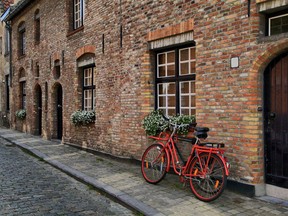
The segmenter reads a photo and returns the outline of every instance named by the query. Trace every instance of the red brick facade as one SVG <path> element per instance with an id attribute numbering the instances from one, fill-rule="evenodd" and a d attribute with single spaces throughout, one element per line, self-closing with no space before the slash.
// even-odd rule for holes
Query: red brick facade
<path id="1" fill-rule="evenodd" d="M 154 109 L 154 54 L 147 48 L 150 41 L 191 32 L 196 45 L 196 101 L 198 125 L 210 127 L 210 139 L 227 143 L 227 155 L 232 165 L 230 179 L 255 184 L 263 183 L 264 173 L 263 115 L 256 109 L 263 106 L 263 72 L 272 59 L 288 49 L 288 39 L 284 35 L 270 39 L 261 34 L 261 16 L 258 12 L 258 6 L 254 0 L 249 7 L 248 1 L 199 1 L 103 1 L 85 1 L 85 12 L 84 27 L 74 32 L 69 31 L 69 1 L 38 0 L 29 5 L 20 13 L 12 19 L 13 33 L 13 77 L 11 114 L 19 109 L 19 72 L 21 68 L 25 69 L 27 88 L 27 119 L 22 123 L 12 115 L 12 126 L 32 134 L 36 131 L 35 108 L 35 86 L 41 87 L 43 108 L 47 102 L 47 109 L 43 109 L 42 118 L 42 136 L 55 139 L 55 112 L 56 88 L 61 84 L 63 91 L 63 142 L 93 149 L 122 157 L 140 158 L 147 144 L 147 139 L 141 125 L 142 118 Z M 81 108 L 82 101 L 80 72 L 77 64 L 86 54 L 95 59 L 96 74 L 96 121 L 93 125 L 77 127 L 71 124 L 70 117 L 73 112 Z M 27 48 L 25 56 L 17 56 L 18 25 L 25 21 Z M 34 43 L 34 13 L 38 8 L 40 12 L 41 26 L 41 40 L 39 44 Z M 53 65 L 56 59 L 60 61 L 61 75 L 59 79 L 53 78 Z M 239 57 L 239 67 L 231 69 L 229 60 L 233 57 Z M 37 61 L 40 67 L 40 76 L 36 79 L 33 73 Z M 119 25 L 123 26 L 122 40 Z"/>

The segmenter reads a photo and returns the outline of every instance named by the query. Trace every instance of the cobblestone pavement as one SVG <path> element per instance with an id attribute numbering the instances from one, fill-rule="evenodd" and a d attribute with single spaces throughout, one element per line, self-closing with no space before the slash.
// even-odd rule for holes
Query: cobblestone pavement
<path id="1" fill-rule="evenodd" d="M 154 215 L 158 216 L 167 215 L 175 215 L 179 216 L 190 215 L 212 216 L 231 215 L 259 215 L 263 216 L 278 215 L 288 215 L 288 201 L 280 201 L 271 199 L 273 203 L 254 198 L 250 198 L 225 190 L 221 197 L 215 201 L 208 203 L 202 202 L 194 198 L 189 188 L 184 188 L 178 180 L 177 176 L 170 174 L 166 175 L 165 179 L 156 185 L 152 185 L 145 182 L 142 177 L 139 165 L 126 162 L 89 153 L 67 145 L 41 139 L 41 138 L 12 130 L 0 128 L 0 136 L 22 148 L 26 149 L 44 160 L 51 165 L 93 186 L 115 198 L 141 213 L 145 215 Z M 67 205 L 71 204 L 67 201 Z"/>
<path id="2" fill-rule="evenodd" d="M 38 159 L 26 154 L 14 145 L 0 138 L 0 216 L 11 215 L 60 215 L 133 215 L 131 211 L 112 201 L 83 184 L 78 182 L 74 179 L 44 162 Z"/>

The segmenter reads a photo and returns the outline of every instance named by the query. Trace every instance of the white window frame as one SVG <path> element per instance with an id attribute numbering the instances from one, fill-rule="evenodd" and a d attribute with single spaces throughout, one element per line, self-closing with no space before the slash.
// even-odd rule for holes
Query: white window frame
<path id="1" fill-rule="evenodd" d="M 84 0 L 73 0 L 73 25 L 74 29 L 77 29 L 81 27 L 82 25 L 83 27 L 84 19 Z"/>
<path id="2" fill-rule="evenodd" d="M 268 20 L 268 35 L 271 36 L 271 20 L 279 18 L 286 16 L 288 16 L 288 13 L 284 14 L 277 16 L 270 17 Z"/>
<path id="3" fill-rule="evenodd" d="M 174 112 L 174 114 L 185 114 L 194 115 L 196 112 L 196 106 L 191 106 L 196 104 L 196 90 L 195 85 L 196 67 L 194 71 L 191 71 L 191 64 L 196 62 L 196 56 L 191 56 L 191 49 L 195 49 L 194 45 L 191 46 L 187 46 L 182 48 L 178 48 L 172 49 L 166 51 L 162 51 L 156 54 L 156 85 L 155 89 L 156 93 L 155 96 L 156 96 L 155 100 L 157 109 L 163 110 L 164 114 L 169 115 Z M 181 55 L 180 57 L 181 50 L 185 50 L 183 49 L 188 49 L 189 54 L 187 60 L 181 61 Z M 172 52 L 176 53 L 175 54 L 175 59 L 173 63 L 167 63 L 167 55 Z M 181 74 L 181 64 L 188 63 L 189 68 L 188 73 Z M 169 65 L 175 65 L 175 75 L 168 74 L 167 69 Z M 189 92 L 181 92 L 181 85 L 185 83 L 189 83 Z M 182 103 L 181 101 L 182 97 L 189 97 L 186 106 L 182 108 Z M 159 71 L 159 67 L 165 68 L 165 75 L 160 76 Z M 175 92 L 169 91 L 169 85 L 173 83 L 175 86 Z M 165 56 L 164 61 L 159 64 L 160 61 L 159 58 L 160 55 Z M 170 101 L 172 96 L 175 98 L 175 103 Z M 194 89 L 192 89 L 192 83 L 194 83 Z"/>
<path id="4" fill-rule="evenodd" d="M 92 111 L 90 110 L 95 110 L 96 102 L 96 89 L 95 84 L 96 78 L 95 73 L 96 75 L 96 68 L 94 67 L 88 67 L 83 69 L 83 110 Z"/>

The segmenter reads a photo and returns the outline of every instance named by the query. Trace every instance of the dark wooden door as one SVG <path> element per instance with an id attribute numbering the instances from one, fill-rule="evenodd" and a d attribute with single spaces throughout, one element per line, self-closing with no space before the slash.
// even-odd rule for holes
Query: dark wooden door
<path id="1" fill-rule="evenodd" d="M 282 187 L 288 188 L 288 53 L 285 53 L 273 60 L 266 69 L 264 77 L 264 124 L 265 146 L 265 157 L 266 179 L 266 183 Z"/>
<path id="2" fill-rule="evenodd" d="M 57 89 L 57 104 L 56 102 L 57 108 L 56 106 L 57 114 L 57 139 L 62 139 L 63 131 L 63 115 L 62 111 L 63 112 L 62 108 L 63 102 L 62 103 L 63 99 L 62 87 L 60 84 Z"/>
<path id="3" fill-rule="evenodd" d="M 37 86 L 36 91 L 36 114 L 37 112 L 36 117 L 36 135 L 41 135 L 42 133 L 42 92 L 40 86 Z"/>

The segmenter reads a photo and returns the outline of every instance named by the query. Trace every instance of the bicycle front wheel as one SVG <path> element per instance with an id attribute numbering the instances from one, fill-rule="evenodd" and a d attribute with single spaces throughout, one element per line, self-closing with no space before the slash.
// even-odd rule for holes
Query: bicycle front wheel
<path id="1" fill-rule="evenodd" d="M 144 153 L 142 157 L 141 167 L 141 171 L 144 178 L 148 183 L 155 184 L 159 182 L 164 178 L 166 174 L 167 160 L 167 154 L 166 152 L 160 144 L 153 144 L 147 148 Z"/>
<path id="2" fill-rule="evenodd" d="M 218 198 L 222 193 L 226 185 L 227 179 L 225 172 L 225 165 L 219 157 L 218 155 L 214 154 L 210 155 L 206 153 L 202 153 L 197 157 L 193 158 L 190 169 L 190 174 L 194 176 L 190 178 L 190 186 L 193 193 L 198 199 L 202 201 L 209 202 L 214 200 Z"/>

